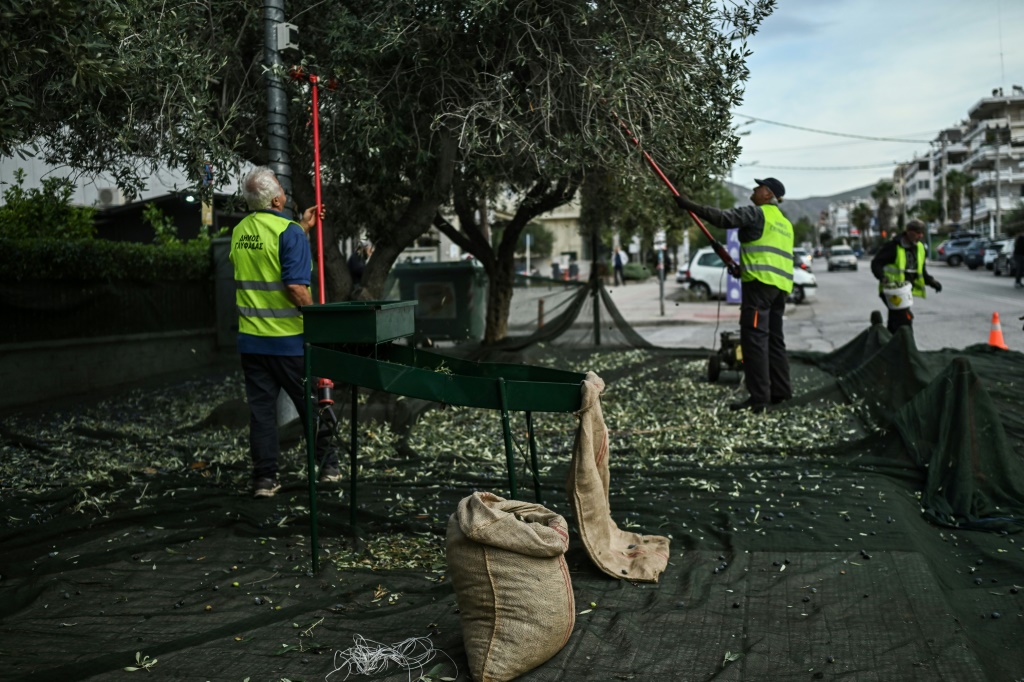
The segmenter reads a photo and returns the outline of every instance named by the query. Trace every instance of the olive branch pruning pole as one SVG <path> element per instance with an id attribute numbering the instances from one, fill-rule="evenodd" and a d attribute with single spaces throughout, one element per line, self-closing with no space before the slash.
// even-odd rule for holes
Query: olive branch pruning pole
<path id="1" fill-rule="evenodd" d="M 321 81 L 318 75 L 306 71 L 300 66 L 291 68 L 290 75 L 293 80 L 309 83 L 312 97 L 312 118 L 314 165 L 315 202 L 316 209 L 315 213 L 317 238 L 318 274 L 318 295 L 320 304 L 325 304 L 325 282 L 323 254 L 322 195 L 319 132 L 319 90 L 321 86 Z M 338 88 L 338 80 L 330 77 L 326 82 L 327 89 L 333 93 Z"/>
<path id="2" fill-rule="evenodd" d="M 641 148 L 639 140 L 630 130 L 622 119 L 615 111 L 610 109 L 611 113 L 615 118 L 626 136 L 641 153 L 649 166 L 658 177 L 668 188 L 675 197 L 681 197 L 680 193 L 647 151 Z M 713 236 L 694 212 L 686 210 L 709 241 L 715 253 L 721 258 L 730 274 L 735 277 L 740 277 L 740 268 L 724 246 Z"/>

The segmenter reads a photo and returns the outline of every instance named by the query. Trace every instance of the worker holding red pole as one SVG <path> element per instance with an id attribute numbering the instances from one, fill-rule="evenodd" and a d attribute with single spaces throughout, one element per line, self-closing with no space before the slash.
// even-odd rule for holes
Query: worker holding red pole
<path id="1" fill-rule="evenodd" d="M 742 280 L 741 325 L 741 345 L 744 358 L 745 384 L 750 395 L 746 400 L 731 404 L 729 409 L 762 412 L 771 404 L 778 404 L 792 397 L 789 365 L 785 347 L 783 320 L 786 299 L 793 288 L 793 227 L 777 207 L 786 192 L 783 184 L 773 177 L 755 181 L 757 185 L 751 197 L 754 206 L 724 211 L 692 202 L 679 192 L 648 153 L 641 150 L 647 164 L 672 193 L 678 206 L 689 213 L 721 259 L 730 274 Z M 738 228 L 741 247 L 741 266 L 736 263 L 721 243 L 716 240 L 702 223 L 701 218 L 720 228 Z M 639 149 L 641 144 L 619 116 L 612 111 L 620 127 L 632 143 Z"/>
<path id="2" fill-rule="evenodd" d="M 783 184 L 775 178 L 758 179 L 750 200 L 755 205 L 723 210 L 694 203 L 683 195 L 675 196 L 676 204 L 719 228 L 739 228 L 742 294 L 740 321 L 745 383 L 749 396 L 746 400 L 729 405 L 732 410 L 748 409 L 762 413 L 769 404 L 778 404 L 792 397 L 792 390 L 783 329 L 783 316 L 787 297 L 793 288 L 793 257 L 794 235 L 792 226 L 777 206 L 786 192 Z"/>
<path id="3" fill-rule="evenodd" d="M 233 264 L 239 324 L 237 343 L 244 375 L 246 396 L 250 414 L 250 454 L 253 464 L 253 495 L 258 498 L 273 497 L 280 487 L 277 475 L 280 450 L 277 427 L 277 399 L 282 389 L 291 399 L 304 421 L 307 409 L 306 397 L 302 306 L 312 304 L 310 289 L 311 258 L 308 233 L 321 216 L 317 207 L 308 208 L 297 222 L 285 213 L 286 195 L 273 170 L 260 166 L 247 174 L 241 183 L 241 192 L 252 212 L 235 227 L 232 234 L 230 258 Z M 332 425 L 322 419 L 316 440 L 321 482 L 335 482 L 341 479 Z"/>

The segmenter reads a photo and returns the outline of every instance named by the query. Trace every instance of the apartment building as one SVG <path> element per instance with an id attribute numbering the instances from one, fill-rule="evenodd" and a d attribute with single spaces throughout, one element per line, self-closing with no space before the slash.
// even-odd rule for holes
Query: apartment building
<path id="1" fill-rule="evenodd" d="M 959 124 L 940 131 L 927 150 L 896 166 L 893 176 L 902 210 L 912 214 L 926 200 L 939 200 L 937 222 L 952 223 L 994 235 L 1000 231 L 999 226 L 1002 216 L 1024 199 L 1024 87 L 1014 86 L 1009 97 L 1000 88 L 993 90 L 991 96 L 982 98 L 969 109 L 967 118 Z M 938 192 L 951 171 L 961 171 L 974 178 L 959 201 L 959 211 L 955 210 L 957 202 L 951 200 L 950 193 Z"/>
<path id="2" fill-rule="evenodd" d="M 991 97 L 982 98 L 970 108 L 964 139 L 969 151 L 963 166 L 964 170 L 975 178 L 973 184 L 974 195 L 972 227 L 982 229 L 994 234 L 1000 232 L 999 224 L 1002 216 L 1019 204 L 1024 198 L 1024 89 L 1015 85 L 1011 96 L 1004 96 L 1001 89 L 994 90 Z"/>
<path id="3" fill-rule="evenodd" d="M 911 161 L 897 165 L 893 178 L 897 193 L 901 197 L 907 211 L 912 212 L 924 201 L 938 199 L 944 202 L 941 211 L 941 216 L 949 216 L 948 205 L 948 197 L 939 191 L 942 185 L 942 179 L 951 171 L 963 171 L 965 162 L 969 154 L 969 150 L 964 138 L 968 123 L 964 123 L 941 130 L 931 142 L 928 151 L 915 155 Z"/>

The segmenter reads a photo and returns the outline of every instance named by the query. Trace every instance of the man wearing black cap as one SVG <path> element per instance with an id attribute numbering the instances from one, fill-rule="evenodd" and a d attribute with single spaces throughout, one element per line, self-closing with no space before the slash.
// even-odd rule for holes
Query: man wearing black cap
<path id="1" fill-rule="evenodd" d="M 719 228 L 738 228 L 741 247 L 742 297 L 740 324 L 746 388 L 750 394 L 747 400 L 729 405 L 732 410 L 748 409 L 761 413 L 770 404 L 778 404 L 792 397 L 792 391 L 783 330 L 783 317 L 786 299 L 793 288 L 793 227 L 777 207 L 785 193 L 784 185 L 775 178 L 755 179 L 756 186 L 750 198 L 754 205 L 722 211 L 712 207 L 695 204 L 682 195 L 676 197 L 677 205 Z"/>
<path id="2" fill-rule="evenodd" d="M 871 263 L 872 272 L 879 281 L 879 294 L 889 307 L 886 297 L 883 292 L 886 285 L 898 285 L 908 281 L 912 284 L 912 296 L 924 298 L 926 294 L 925 286 L 931 286 L 937 293 L 942 291 L 942 285 L 927 272 L 925 264 L 925 251 L 922 242 L 926 227 L 920 219 L 913 219 L 907 223 L 904 232 L 887 242 L 878 250 Z M 894 334 L 901 326 L 912 327 L 914 316 L 909 308 L 894 309 L 888 308 L 887 329 Z"/>

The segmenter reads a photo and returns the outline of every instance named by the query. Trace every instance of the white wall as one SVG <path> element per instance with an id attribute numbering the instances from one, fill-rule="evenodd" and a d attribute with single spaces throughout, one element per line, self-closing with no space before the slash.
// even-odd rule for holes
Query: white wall
<path id="1" fill-rule="evenodd" d="M 100 188 L 115 188 L 116 184 L 111 176 L 102 175 L 96 176 L 82 174 L 67 168 L 59 168 L 48 164 L 40 158 L 0 157 L 0 192 L 14 182 L 14 174 L 19 167 L 26 172 L 25 188 L 40 187 L 43 177 L 61 177 L 70 178 L 77 187 L 72 199 L 72 203 L 84 206 L 91 206 L 97 203 Z M 189 189 L 191 185 L 179 171 L 162 170 L 149 175 L 146 181 L 146 188 L 136 200 L 141 200 L 164 195 L 176 191 Z M 232 177 L 231 181 L 218 191 L 228 193 L 237 192 L 237 184 Z"/>

